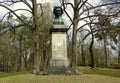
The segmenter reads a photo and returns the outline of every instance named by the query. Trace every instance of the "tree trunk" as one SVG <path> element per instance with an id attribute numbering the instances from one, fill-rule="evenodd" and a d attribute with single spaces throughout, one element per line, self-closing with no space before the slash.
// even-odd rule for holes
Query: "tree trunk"
<path id="1" fill-rule="evenodd" d="M 118 65 L 120 68 L 120 49 L 119 47 L 119 51 L 118 60 Z"/>
<path id="2" fill-rule="evenodd" d="M 85 66 L 86 66 L 86 59 L 84 49 L 84 44 L 81 45 L 82 58 L 82 65 Z"/>
<path id="3" fill-rule="evenodd" d="M 23 59 L 24 57 L 24 65 L 26 70 L 28 70 L 27 58 L 27 49 L 25 47 L 25 51 Z"/>
<path id="4" fill-rule="evenodd" d="M 104 48 L 105 60 L 105 66 L 107 69 L 108 64 L 107 66 L 108 59 L 107 50 L 106 43 L 107 45 L 107 39 L 105 35 L 104 42 Z"/>
<path id="5" fill-rule="evenodd" d="M 12 71 L 11 70 L 11 57 L 9 57 L 8 62 L 8 72 Z"/>
<path id="6" fill-rule="evenodd" d="M 118 59 L 118 64 L 120 68 L 120 33 L 119 36 L 119 48 Z"/>
<path id="7" fill-rule="evenodd" d="M 92 40 L 89 48 L 91 60 L 91 67 L 94 68 L 95 66 L 95 62 L 94 58 L 93 47 L 94 39 L 94 35 L 92 33 Z"/>
<path id="8" fill-rule="evenodd" d="M 77 39 L 76 41 L 77 32 L 76 34 L 76 29 L 77 27 L 75 22 L 74 24 L 73 30 L 72 41 L 72 58 L 71 65 L 72 67 L 76 67 L 77 65 L 77 60 L 76 49 L 76 45 L 77 41 L 76 43 Z"/>
<path id="9" fill-rule="evenodd" d="M 35 61 L 34 59 L 35 63 L 35 65 L 34 65 L 36 72 L 36 74 L 38 74 L 40 69 L 39 70 L 40 62 L 39 64 L 40 60 L 39 62 L 40 58 L 39 55 L 40 57 L 39 52 L 39 36 L 38 38 L 39 35 L 37 33 L 37 29 L 39 28 L 38 23 L 38 17 L 37 13 L 38 15 L 37 10 L 37 0 L 32 0 L 33 10 L 33 23 L 34 27 L 33 27 L 34 41 L 34 46 L 35 44 L 34 48 L 35 46 L 34 51 L 34 55 L 35 53 L 34 57 Z"/>
<path id="10" fill-rule="evenodd" d="M 73 27 L 72 40 L 72 58 L 71 65 L 72 67 L 76 67 L 77 65 L 77 48 L 76 50 L 77 42 L 77 32 L 78 24 L 79 20 L 78 22 L 79 17 L 79 13 L 78 4 L 79 0 L 74 0 L 74 14 L 73 23 Z"/>
<path id="11" fill-rule="evenodd" d="M 19 36 L 20 37 L 19 44 L 20 48 L 19 46 L 19 56 L 18 59 L 19 57 L 18 67 L 17 71 L 21 71 L 22 67 L 22 38 L 23 37 Z"/>
<path id="12" fill-rule="evenodd" d="M 78 4 L 78 0 L 74 0 L 74 8 L 75 6 L 74 13 L 73 23 L 73 27 L 72 40 L 72 58 L 71 65 L 72 67 L 76 67 L 77 65 L 77 52 L 76 54 L 77 50 L 76 48 L 77 40 L 77 30 L 78 24 L 78 20 L 79 16 L 78 18 L 79 11 L 77 6 Z"/>

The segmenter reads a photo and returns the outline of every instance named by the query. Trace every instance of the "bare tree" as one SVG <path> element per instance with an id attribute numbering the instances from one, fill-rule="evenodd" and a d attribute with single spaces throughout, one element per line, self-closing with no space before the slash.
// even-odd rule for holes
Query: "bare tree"
<path id="1" fill-rule="evenodd" d="M 0 2 L 0 6 L 6 9 L 7 10 L 9 11 L 5 14 L 4 15 L 2 19 L 1 18 L 1 22 L 5 20 L 4 19 L 7 17 L 5 16 L 12 15 L 13 15 L 19 19 L 22 25 L 23 26 L 29 28 L 34 36 L 34 40 L 33 38 L 34 43 L 33 52 L 34 52 L 32 56 L 34 56 L 35 62 L 34 67 L 35 65 L 36 71 L 37 74 L 39 71 L 39 59 L 40 61 L 39 55 L 40 57 L 39 52 L 39 32 L 37 30 L 39 29 L 38 20 L 39 20 L 38 17 L 39 19 L 38 12 L 38 4 L 39 6 L 40 5 L 40 7 L 41 15 L 43 14 L 42 9 L 42 8 L 41 4 L 40 4 L 37 3 L 37 0 L 5 0 Z M 25 11 L 30 13 L 31 15 L 29 22 L 26 22 L 24 19 L 23 20 L 17 12 L 19 11 Z M 22 8 L 16 9 L 14 10 L 10 8 L 11 6 L 17 4 L 17 3 L 21 3 L 27 6 L 28 8 L 29 9 Z M 12 28 L 14 27 L 10 26 L 10 28 L 1 33 L 2 34 L 6 32 Z M 21 59 L 20 62 L 21 64 Z M 6 27 L 8 27 L 7 25 Z M 20 25 L 19 27 L 21 27 Z"/>
<path id="2" fill-rule="evenodd" d="M 90 24 L 97 24 L 93 22 L 94 23 L 88 22 L 90 23 L 86 23 L 82 25 L 79 27 L 78 26 L 80 21 L 83 21 L 89 18 L 103 16 L 111 16 L 115 15 L 119 13 L 119 11 L 118 11 L 113 14 L 105 15 L 107 14 L 97 15 L 99 14 L 93 15 L 95 14 L 91 15 L 85 15 L 83 18 L 82 14 L 83 16 L 86 12 L 90 11 L 94 11 L 93 10 L 101 7 L 110 5 L 115 4 L 120 4 L 120 2 L 110 3 L 102 4 L 95 6 L 89 3 L 88 0 L 74 0 L 72 4 L 72 2 L 67 2 L 64 0 L 62 0 L 62 3 L 65 14 L 66 14 L 71 22 L 70 26 L 72 24 L 73 27 L 71 28 L 73 29 L 72 32 L 72 58 L 71 65 L 72 67 L 76 67 L 77 65 L 77 57 L 76 50 L 77 36 L 77 31 L 78 31 L 84 27 Z M 71 17 L 71 16 L 67 11 L 67 6 L 69 5 L 71 6 L 71 10 L 73 10 L 73 17 Z M 89 34 L 97 32 L 99 30 L 95 30 L 91 32 L 86 35 L 85 37 L 87 37 Z M 87 6 L 89 7 L 84 9 L 85 6 Z"/>

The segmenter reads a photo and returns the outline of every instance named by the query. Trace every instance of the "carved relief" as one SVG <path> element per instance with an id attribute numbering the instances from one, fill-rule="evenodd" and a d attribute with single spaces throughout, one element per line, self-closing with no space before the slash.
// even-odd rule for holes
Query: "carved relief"
<path id="1" fill-rule="evenodd" d="M 52 56 L 55 57 L 63 57 L 67 56 L 66 53 L 66 34 L 52 34 L 52 43 L 53 41 L 52 48 Z"/>

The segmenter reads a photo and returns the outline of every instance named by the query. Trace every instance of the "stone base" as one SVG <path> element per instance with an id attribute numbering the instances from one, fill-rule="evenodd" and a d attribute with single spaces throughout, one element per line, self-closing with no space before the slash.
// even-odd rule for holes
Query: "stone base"
<path id="1" fill-rule="evenodd" d="M 67 68 L 65 67 L 58 67 L 60 68 L 54 67 L 50 67 L 52 68 L 45 68 L 44 70 L 44 74 L 47 75 L 78 75 L 78 71 L 76 69 L 68 67 Z"/>
<path id="2" fill-rule="evenodd" d="M 69 62 L 68 58 L 52 58 L 50 61 L 50 67 L 69 67 Z"/>

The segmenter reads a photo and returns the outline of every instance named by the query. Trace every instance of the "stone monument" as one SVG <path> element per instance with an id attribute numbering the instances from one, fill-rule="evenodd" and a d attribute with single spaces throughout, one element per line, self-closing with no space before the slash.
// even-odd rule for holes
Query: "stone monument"
<path id="1" fill-rule="evenodd" d="M 52 34 L 52 57 L 50 62 L 50 66 L 53 67 L 68 67 L 69 65 L 69 61 L 67 55 L 67 45 L 66 40 L 67 34 L 66 36 L 67 28 L 65 28 L 64 23 L 62 17 L 63 12 L 61 7 L 55 7 L 53 12 L 55 16 L 53 24 L 53 28 L 50 29 L 50 33 Z"/>
<path id="2" fill-rule="evenodd" d="M 67 38 L 66 40 L 67 35 L 67 33 L 66 35 L 68 29 L 66 28 L 65 27 L 62 17 L 63 12 L 62 8 L 58 6 L 59 7 L 55 7 L 53 11 L 53 12 L 55 16 L 53 23 L 53 27 L 51 28 L 50 29 L 50 33 L 52 36 L 52 54 L 50 62 L 50 68 L 46 68 L 45 71 L 47 74 L 71 74 L 73 72 L 74 74 L 74 69 L 70 68 L 69 65 L 70 64 L 67 54 Z"/>

